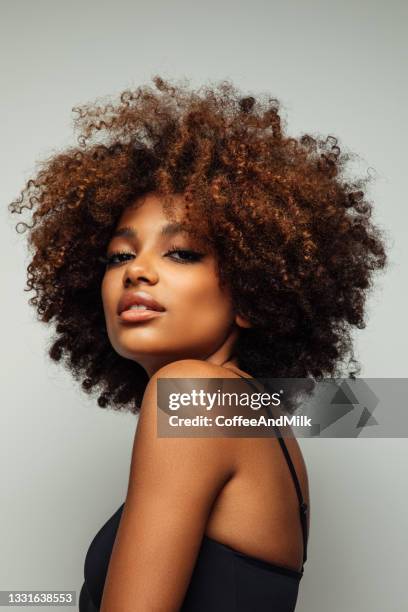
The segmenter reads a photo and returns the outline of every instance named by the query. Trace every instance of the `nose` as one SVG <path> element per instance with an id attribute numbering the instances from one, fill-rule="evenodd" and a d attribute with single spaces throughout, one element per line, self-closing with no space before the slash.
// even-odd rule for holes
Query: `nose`
<path id="1" fill-rule="evenodd" d="M 145 258 L 139 256 L 129 261 L 129 262 L 124 271 L 124 286 L 126 287 L 133 284 L 138 284 L 139 281 L 151 284 L 157 283 L 158 279 L 158 273 L 153 267 L 152 262 L 148 263 Z"/>

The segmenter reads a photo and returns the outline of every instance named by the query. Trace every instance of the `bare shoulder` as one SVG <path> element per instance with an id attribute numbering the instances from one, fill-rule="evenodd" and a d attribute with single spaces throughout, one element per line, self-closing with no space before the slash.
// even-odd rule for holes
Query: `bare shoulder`
<path id="1" fill-rule="evenodd" d="M 154 404 L 157 400 L 157 382 L 159 379 L 172 378 L 204 378 L 239 378 L 239 375 L 228 369 L 213 363 L 198 359 L 183 359 L 174 361 L 159 368 L 151 377 L 146 387 L 142 404 L 142 408 L 149 404 Z"/>
<path id="2" fill-rule="evenodd" d="M 208 460 L 217 465 L 221 473 L 232 475 L 235 471 L 240 448 L 243 439 L 238 437 L 222 437 L 218 436 L 196 437 L 160 438 L 157 435 L 158 395 L 157 383 L 159 379 L 172 378 L 240 378 L 236 374 L 220 366 L 198 359 L 181 359 L 165 365 L 158 369 L 151 377 L 145 391 L 140 411 L 138 424 L 135 436 L 133 460 L 135 465 L 141 461 L 140 454 L 148 449 L 149 454 L 153 453 L 162 454 L 168 458 L 173 453 L 177 461 L 181 461 L 189 456 L 199 453 L 202 457 L 208 455 Z"/>
<path id="3" fill-rule="evenodd" d="M 154 378 L 179 377 L 199 377 L 230 378 L 239 378 L 239 376 L 227 368 L 212 363 L 204 360 L 196 359 L 181 359 L 165 365 L 160 368 L 154 375 Z"/>
<path id="4" fill-rule="evenodd" d="M 111 558 L 104 590 L 102 610 L 179 610 L 189 583 L 207 524 L 216 500 L 226 485 L 236 475 L 238 454 L 236 444 L 240 439 L 221 437 L 158 437 L 157 432 L 157 378 L 210 377 L 223 377 L 223 368 L 197 360 L 182 360 L 162 367 L 149 380 L 143 399 L 134 440 L 126 499 Z"/>

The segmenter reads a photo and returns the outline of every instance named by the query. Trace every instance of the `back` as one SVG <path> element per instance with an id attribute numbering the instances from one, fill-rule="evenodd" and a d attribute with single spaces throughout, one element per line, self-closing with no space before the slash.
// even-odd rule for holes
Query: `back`
<path id="1" fill-rule="evenodd" d="M 218 496 L 207 522 L 206 535 L 227 545 L 268 562 L 275 563 L 300 571 L 304 560 L 305 540 L 309 526 L 309 516 L 302 504 L 309 504 L 309 491 L 306 467 L 296 438 L 280 437 L 280 429 L 276 427 L 274 433 L 276 437 L 241 438 L 240 443 L 240 464 L 236 474 L 224 487 Z M 241 376 L 253 388 L 258 391 L 251 379 Z"/>

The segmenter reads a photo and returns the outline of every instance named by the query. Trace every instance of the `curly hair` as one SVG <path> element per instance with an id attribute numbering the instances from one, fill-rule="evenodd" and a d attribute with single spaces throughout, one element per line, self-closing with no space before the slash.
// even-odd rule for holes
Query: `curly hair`
<path id="1" fill-rule="evenodd" d="M 364 328 L 365 303 L 374 271 L 385 267 L 387 260 L 383 232 L 370 221 L 372 206 L 366 198 L 366 179 L 345 180 L 344 167 L 352 155 L 340 150 L 337 137 L 320 138 L 305 134 L 296 139 L 285 134 L 279 101 L 264 94 L 244 97 L 229 80 L 191 90 L 185 82 L 172 83 L 154 75 L 154 87 L 147 85 L 123 92 L 114 102 L 100 101 L 74 108 L 74 126 L 79 132 L 77 144 L 42 161 L 15 201 L 8 205 L 11 212 L 32 211 L 31 226 L 21 221 L 16 227 L 17 231 L 29 229 L 28 242 L 33 254 L 27 269 L 27 289 L 36 291 L 29 301 L 43 322 L 55 321 L 55 334 L 48 352 L 53 361 L 62 361 L 87 393 L 97 388 L 99 406 L 138 412 L 149 377 L 140 365 L 115 353 L 108 339 L 103 312 L 100 287 L 104 272 L 103 253 L 122 211 L 138 197 L 152 190 L 162 195 L 168 214 L 172 215 L 171 193 L 185 194 L 184 220 L 192 231 L 204 236 L 216 259 L 220 284 L 229 288 L 236 310 L 248 319 L 253 327 L 241 329 L 235 349 L 239 367 L 255 377 L 291 378 L 341 376 L 344 364 L 358 366 L 353 352 L 351 327 Z"/>

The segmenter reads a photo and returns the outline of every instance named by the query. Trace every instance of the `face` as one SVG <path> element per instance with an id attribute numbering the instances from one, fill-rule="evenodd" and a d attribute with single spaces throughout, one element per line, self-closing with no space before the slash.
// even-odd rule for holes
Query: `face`
<path id="1" fill-rule="evenodd" d="M 175 360 L 190 358 L 207 360 L 218 351 L 243 320 L 235 315 L 228 291 L 220 289 L 214 258 L 201 242 L 177 228 L 172 227 L 181 217 L 182 195 L 175 195 L 176 219 L 171 221 L 164 215 L 160 197 L 153 192 L 142 197 L 124 211 L 107 247 L 106 254 L 108 261 L 102 283 L 101 291 L 107 331 L 111 344 L 118 354 L 139 363 L 150 375 L 160 367 Z M 161 312 L 143 312 L 131 310 L 118 315 L 124 299 L 139 294 L 154 300 L 163 308 Z"/>

